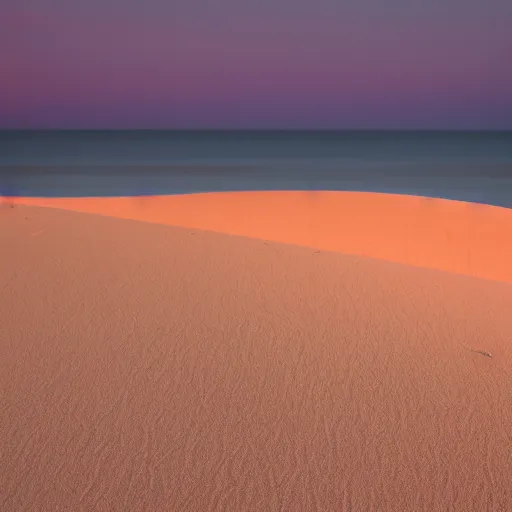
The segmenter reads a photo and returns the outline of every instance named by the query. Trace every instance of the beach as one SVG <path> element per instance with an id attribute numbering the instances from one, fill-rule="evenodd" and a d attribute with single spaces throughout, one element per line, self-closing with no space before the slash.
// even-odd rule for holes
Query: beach
<path id="1" fill-rule="evenodd" d="M 512 410 L 509 403 L 512 390 L 512 213 L 510 209 L 461 202 L 386 194 L 327 192 L 250 192 L 142 198 L 17 198 L 13 207 L 0 207 L 0 388 L 0 509 L 8 511 L 416 511 L 506 511 L 512 509 Z"/>

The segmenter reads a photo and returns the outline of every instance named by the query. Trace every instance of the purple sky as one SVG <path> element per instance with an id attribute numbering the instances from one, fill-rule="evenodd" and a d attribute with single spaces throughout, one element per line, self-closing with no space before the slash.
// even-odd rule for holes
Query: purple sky
<path id="1" fill-rule="evenodd" d="M 450 128 L 512 128 L 512 0 L 137 0 L 1 0 L 0 11 L 0 128 Z"/>

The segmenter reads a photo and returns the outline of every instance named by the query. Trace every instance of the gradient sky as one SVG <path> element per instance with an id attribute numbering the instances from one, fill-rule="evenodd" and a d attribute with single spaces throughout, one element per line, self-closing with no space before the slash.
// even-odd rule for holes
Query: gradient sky
<path id="1" fill-rule="evenodd" d="M 1 0 L 0 11 L 0 128 L 412 128 L 512 129 L 512 0 L 116 0 Z"/>

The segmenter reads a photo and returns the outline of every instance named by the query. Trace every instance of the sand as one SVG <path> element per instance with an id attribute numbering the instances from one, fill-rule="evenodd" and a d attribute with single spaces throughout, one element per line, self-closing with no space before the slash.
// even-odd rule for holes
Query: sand
<path id="1" fill-rule="evenodd" d="M 0 510 L 5 511 L 441 511 L 512 511 L 512 314 L 512 284 L 495 278 L 512 276 L 510 265 L 487 244 L 484 256 L 503 263 L 490 279 L 352 254 L 258 239 L 258 221 L 250 237 L 227 234 L 239 222 L 225 215 L 225 233 L 165 225 L 172 217 L 167 213 L 154 223 L 20 204 L 0 209 Z M 439 211 L 449 226 L 458 224 L 450 215 L 463 207 L 500 251 L 509 247 L 509 210 L 432 202 L 432 226 L 422 217 L 427 237 L 436 232 Z M 305 219 L 316 216 L 312 207 L 280 234 L 281 218 L 273 228 L 281 241 L 301 236 Z M 332 248 L 354 243 L 324 229 L 316 239 Z M 433 247 L 428 265 L 436 266 L 446 248 Z M 328 211 L 334 196 L 323 196 L 317 207 Z M 220 221 L 221 213 L 210 210 L 210 224 Z M 86 200 L 67 205 L 85 209 Z M 383 251 L 378 236 L 372 251 Z M 318 200 L 317 196 L 298 200 L 299 204 Z M 141 208 L 132 208 L 131 217 L 139 217 Z M 491 359 L 471 350 L 490 351 Z M 110 214 L 123 202 L 110 203 Z M 129 213 L 126 199 L 120 217 Z M 280 217 L 292 216 L 283 206 Z M 292 195 L 282 194 L 285 207 Z"/>
<path id="2" fill-rule="evenodd" d="M 245 236 L 326 250 L 366 256 L 391 261 L 512 283 L 512 209 L 464 202 L 389 194 L 341 192 L 244 192 L 240 193 L 218 193 L 136 198 L 34 198 L 16 199 L 26 204 L 54 207 L 86 212 Z"/>

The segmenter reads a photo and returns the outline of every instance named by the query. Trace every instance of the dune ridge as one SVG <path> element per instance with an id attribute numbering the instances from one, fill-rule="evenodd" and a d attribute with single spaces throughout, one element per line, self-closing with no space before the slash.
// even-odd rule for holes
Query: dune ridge
<path id="1" fill-rule="evenodd" d="M 101 198 L 16 198 L 21 204 L 51 207 L 239 235 L 325 250 L 365 256 L 494 280 L 512 283 L 512 209 L 448 200 L 390 194 L 343 192 L 234 192 L 165 196 Z"/>

